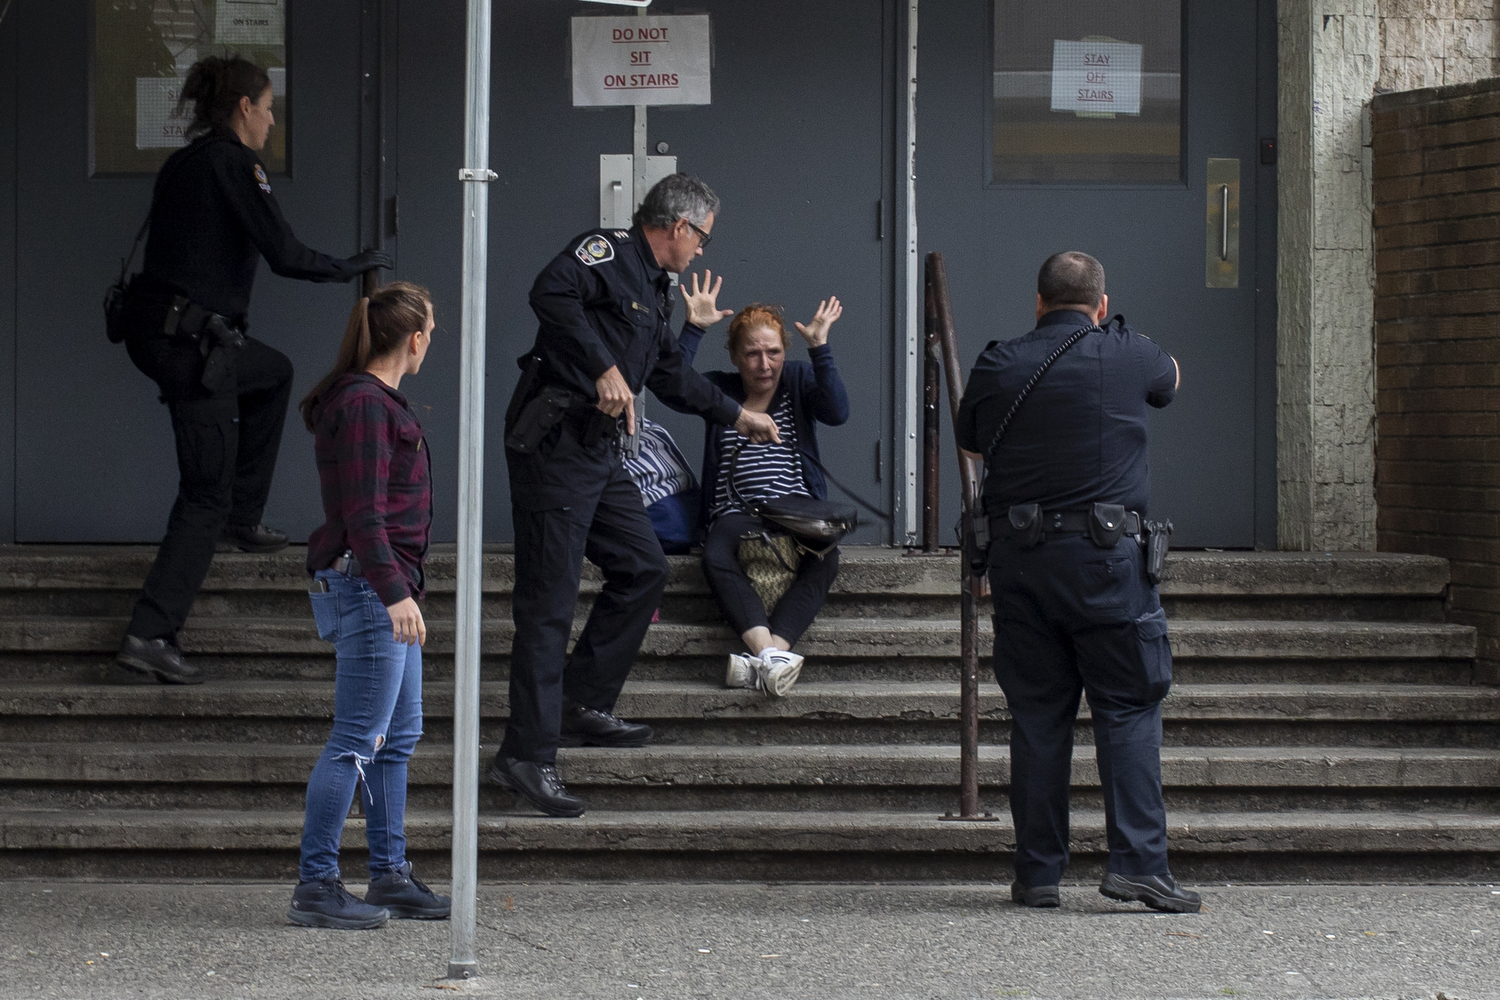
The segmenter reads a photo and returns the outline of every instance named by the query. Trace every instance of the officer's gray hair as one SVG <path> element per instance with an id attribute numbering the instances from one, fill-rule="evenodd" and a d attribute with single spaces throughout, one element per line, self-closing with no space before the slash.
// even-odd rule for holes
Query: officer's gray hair
<path id="1" fill-rule="evenodd" d="M 705 182 L 689 174 L 675 173 L 664 178 L 651 188 L 634 216 L 634 225 L 667 229 L 675 225 L 678 219 L 684 218 L 696 226 L 703 226 L 709 214 L 716 214 L 720 208 L 720 199 Z"/>
<path id="2" fill-rule="evenodd" d="M 1089 254 L 1077 251 L 1067 251 L 1052 255 L 1044 263 L 1039 272 L 1037 290 L 1044 305 L 1081 305 L 1097 307 L 1105 293 L 1105 273 L 1101 263 Z"/>

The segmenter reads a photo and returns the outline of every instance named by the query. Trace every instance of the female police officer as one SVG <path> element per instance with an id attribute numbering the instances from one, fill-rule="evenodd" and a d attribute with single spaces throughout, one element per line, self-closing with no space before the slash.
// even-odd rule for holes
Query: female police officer
<path id="1" fill-rule="evenodd" d="M 264 70 L 243 58 L 209 58 L 194 64 L 184 83 L 181 100 L 195 102 L 189 145 L 173 154 L 157 175 L 142 273 L 133 277 L 125 301 L 126 344 L 133 364 L 158 384 L 174 430 L 181 483 L 165 535 L 136 606 L 115 663 L 131 680 L 142 676 L 166 683 L 199 683 L 202 671 L 184 661 L 175 640 L 220 543 L 250 551 L 271 553 L 287 545 L 287 534 L 260 524 L 279 447 L 293 373 L 288 357 L 244 334 L 248 304 L 260 256 L 278 275 L 312 281 L 347 281 L 368 269 L 392 266 L 386 254 L 371 251 L 342 261 L 309 249 L 296 239 L 282 215 L 259 157 L 273 122 L 271 81 Z"/>

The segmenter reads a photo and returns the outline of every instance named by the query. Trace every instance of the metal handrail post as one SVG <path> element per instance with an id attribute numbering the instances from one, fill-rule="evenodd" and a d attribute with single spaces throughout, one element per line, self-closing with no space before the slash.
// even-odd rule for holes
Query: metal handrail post
<path id="1" fill-rule="evenodd" d="M 923 498 L 922 549 L 925 553 L 935 553 L 939 550 L 940 484 L 940 427 L 938 406 L 940 390 L 942 354 L 932 283 L 932 262 L 927 260 L 924 302 L 925 333 L 924 343 L 923 426 Z"/>
<path id="2" fill-rule="evenodd" d="M 491 22 L 491 0 L 468 0 L 465 164 L 459 175 L 464 185 L 464 215 L 462 280 L 460 431 L 454 721 L 451 950 L 446 977 L 465 980 L 476 975 L 477 815 L 483 520 L 484 394 L 487 286 L 488 182 L 497 176 L 488 168 Z"/>
<path id="3" fill-rule="evenodd" d="M 961 642 L 960 815 L 948 814 L 945 819 L 968 821 L 993 821 L 996 817 L 979 809 L 978 776 L 979 737 L 979 660 L 978 601 L 987 594 L 985 577 L 972 574 L 966 554 L 961 559 Z M 944 262 L 940 252 L 929 252 L 926 260 L 930 294 L 930 311 L 946 373 L 951 416 L 956 427 L 963 388 L 962 368 L 960 364 Z M 970 516 L 981 504 L 978 466 L 956 444 L 961 476 L 964 531 L 969 531 Z"/>

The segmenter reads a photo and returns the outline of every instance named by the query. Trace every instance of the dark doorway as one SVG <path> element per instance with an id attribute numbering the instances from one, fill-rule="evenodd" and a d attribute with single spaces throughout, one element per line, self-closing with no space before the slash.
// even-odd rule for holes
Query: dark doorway
<path id="1" fill-rule="evenodd" d="M 886 506 L 892 409 L 890 288 L 892 119 L 893 11 L 888 0 L 708 4 L 694 7 L 657 0 L 652 15 L 705 12 L 711 16 L 714 45 L 712 105 L 649 109 L 649 148 L 665 142 L 681 169 L 704 177 L 725 200 L 710 249 L 699 265 L 725 277 L 721 305 L 733 309 L 757 300 L 783 304 L 790 320 L 809 320 L 821 299 L 836 293 L 847 307 L 830 340 L 852 398 L 852 419 L 843 427 L 819 429 L 823 456 L 836 476 Z M 577 234 L 599 224 L 600 155 L 632 152 L 631 108 L 574 108 L 569 73 L 570 18 L 575 15 L 628 16 L 628 8 L 525 0 L 497 9 L 493 56 L 491 166 L 501 177 L 491 187 L 485 532 L 489 540 L 509 540 L 511 529 L 502 430 L 503 412 L 518 375 L 515 359 L 530 347 L 537 327 L 526 297 L 536 272 Z M 433 284 L 445 325 L 456 337 L 462 192 L 452 179 L 462 152 L 464 10 L 461 4 L 403 4 L 401 69 L 402 265 L 412 279 Z M 669 427 L 696 471 L 701 454 L 702 421 L 672 413 L 648 396 L 647 413 Z M 729 368 L 722 323 L 709 334 L 697 368 Z M 886 541 L 887 528 L 875 524 L 861 530 L 858 542 Z M 807 356 L 795 333 L 790 357 Z M 431 402 L 456 413 L 457 398 Z"/>
<path id="2" fill-rule="evenodd" d="M 111 106 L 95 100 L 91 77 L 94 2 L 17 3 L 9 16 L 18 19 L 18 173 L 17 270 L 15 520 L 17 541 L 155 541 L 162 533 L 178 479 L 169 422 L 152 383 L 133 368 L 122 347 L 105 342 L 99 303 L 148 207 L 153 173 L 92 171 L 96 118 Z M 290 4 L 286 31 L 294 101 L 286 172 L 269 179 L 298 236 L 309 245 L 340 256 L 360 249 L 361 10 L 353 0 Z M 261 268 L 250 312 L 252 333 L 291 356 L 297 371 L 296 398 L 320 377 L 332 360 L 355 294 L 349 286 L 291 283 Z M 291 418 L 266 518 L 302 537 L 322 519 L 310 438 Z"/>
<path id="3" fill-rule="evenodd" d="M 1275 135 L 1274 4 L 1083 1 L 1062 6 L 1031 0 L 957 0 L 922 6 L 918 124 L 918 196 L 922 249 L 944 251 L 966 368 L 989 340 L 1017 337 L 1034 326 L 1035 275 L 1043 258 L 1058 250 L 1079 249 L 1095 254 L 1106 266 L 1111 308 L 1180 359 L 1184 381 L 1177 402 L 1154 418 L 1152 429 L 1152 513 L 1175 521 L 1174 543 L 1186 546 L 1275 547 L 1275 167 L 1259 160 L 1259 137 Z M 956 518 L 957 476 L 945 451 L 945 525 Z M 1232 195 L 1227 223 L 1219 198 Z"/>

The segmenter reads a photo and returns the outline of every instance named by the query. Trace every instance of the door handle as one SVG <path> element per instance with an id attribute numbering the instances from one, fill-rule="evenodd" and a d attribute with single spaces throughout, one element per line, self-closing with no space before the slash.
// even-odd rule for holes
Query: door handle
<path id="1" fill-rule="evenodd" d="M 1208 158 L 1205 190 L 1205 233 L 1204 254 L 1206 288 L 1238 288 L 1240 278 L 1242 189 L 1240 174 L 1240 160 L 1232 158 Z"/>
<path id="2" fill-rule="evenodd" d="M 1221 185 L 1221 204 L 1220 209 L 1221 237 L 1220 260 L 1225 262 L 1229 261 L 1229 198 L 1230 192 L 1229 185 L 1226 183 Z"/>
<path id="3" fill-rule="evenodd" d="M 614 217 L 619 225 L 625 225 L 618 220 L 629 219 L 623 183 L 617 180 L 611 183 L 611 189 L 614 200 Z"/>

